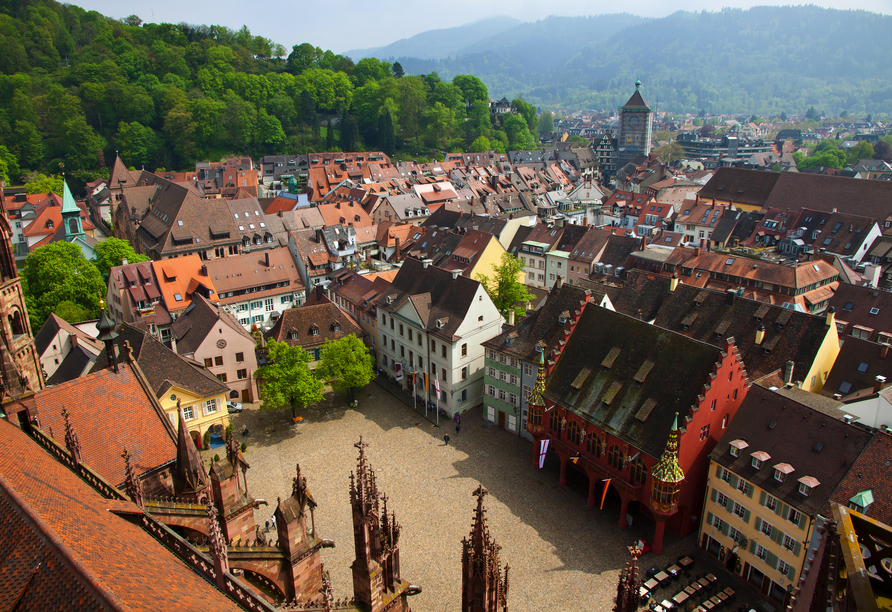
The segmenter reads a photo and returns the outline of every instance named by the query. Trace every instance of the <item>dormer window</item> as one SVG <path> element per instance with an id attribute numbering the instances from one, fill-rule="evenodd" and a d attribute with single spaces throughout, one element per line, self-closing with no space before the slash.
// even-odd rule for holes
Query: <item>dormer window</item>
<path id="1" fill-rule="evenodd" d="M 748 447 L 749 446 L 747 442 L 741 439 L 736 439 L 738 440 L 733 440 L 730 444 L 730 454 L 735 458 L 739 456 L 740 451 Z"/>
<path id="2" fill-rule="evenodd" d="M 811 487 L 803 483 L 800 483 L 799 488 L 799 493 L 805 496 L 808 496 L 811 490 Z"/>
<path id="3" fill-rule="evenodd" d="M 298 334 L 296 331 L 292 331 L 289 335 L 289 339 L 293 340 L 297 340 L 298 338 Z"/>
<path id="4" fill-rule="evenodd" d="M 805 476 L 799 479 L 799 485 L 798 490 L 800 494 L 807 497 L 813 489 L 817 487 L 820 483 L 816 478 L 809 476 Z"/>
<path id="5" fill-rule="evenodd" d="M 770 459 L 770 455 L 763 451 L 757 451 L 751 455 L 751 466 L 756 470 L 760 469 L 763 463 L 769 459 Z"/>
<path id="6" fill-rule="evenodd" d="M 858 493 L 849 500 L 849 508 L 863 514 L 867 512 L 867 511 L 874 501 L 872 490 L 869 489 Z"/>
<path id="7" fill-rule="evenodd" d="M 319 335 L 319 331 L 318 327 L 315 327 L 311 328 L 310 332 L 312 336 L 317 336 Z"/>
<path id="8" fill-rule="evenodd" d="M 333 326 L 333 331 L 335 332 L 339 332 L 341 329 L 341 327 L 339 323 L 335 323 Z"/>

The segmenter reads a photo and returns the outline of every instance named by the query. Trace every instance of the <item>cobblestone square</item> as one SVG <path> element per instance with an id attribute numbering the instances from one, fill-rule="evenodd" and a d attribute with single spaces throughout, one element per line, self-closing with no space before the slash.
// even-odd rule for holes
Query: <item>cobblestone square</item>
<path id="1" fill-rule="evenodd" d="M 651 539 L 654 525 L 642 520 L 623 532 L 616 527 L 618 507 L 609 496 L 604 510 L 586 507 L 586 478 L 579 474 L 571 475 L 568 487 L 558 487 L 558 461 L 550 456 L 543 470 L 532 467 L 532 443 L 486 423 L 479 408 L 463 416 L 460 436 L 451 421 L 438 428 L 375 383 L 358 392 L 359 409 L 348 409 L 346 395 L 327 393 L 325 401 L 303 412 L 304 421 L 293 425 L 288 411 L 262 412 L 250 405 L 232 419 L 236 433 L 248 425 L 249 493 L 270 503 L 257 514 L 260 525 L 271 516 L 277 497 L 289 495 L 297 461 L 318 504 L 316 522 L 319 537 L 336 540 L 336 548 L 323 550 L 323 560 L 331 575 L 337 597 L 352 595 L 352 579 L 349 567 L 354 558 L 351 514 L 348 493 L 350 472 L 355 469 L 357 450 L 353 445 L 362 436 L 380 488 L 389 498 L 388 506 L 402 526 L 400 547 L 403 579 L 422 586 L 423 592 L 409 601 L 416 612 L 439 612 L 461 608 L 461 539 L 469 534 L 475 502 L 472 493 L 479 483 L 491 493 L 485 500 L 490 533 L 502 547 L 501 560 L 510 565 L 509 608 L 518 611 L 612 610 L 618 573 L 628 558 L 627 547 L 640 538 Z M 680 542 L 668 534 L 663 557 L 648 554 L 639 561 L 642 568 L 666 563 L 694 550 L 694 537 Z M 451 439 L 447 447 L 442 438 L 447 432 Z M 216 451 L 205 451 L 206 458 Z"/>

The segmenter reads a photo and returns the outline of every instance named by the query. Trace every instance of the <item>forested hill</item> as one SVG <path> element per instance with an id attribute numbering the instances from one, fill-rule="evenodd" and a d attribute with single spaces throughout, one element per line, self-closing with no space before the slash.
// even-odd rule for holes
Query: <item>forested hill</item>
<path id="1" fill-rule="evenodd" d="M 118 20 L 52 0 L 0 0 L 0 180 L 20 180 L 30 172 L 65 172 L 69 180 L 82 183 L 107 173 L 117 151 L 128 166 L 173 170 L 193 169 L 195 161 L 233 155 L 295 154 L 323 150 L 374 150 L 424 157 L 439 151 L 478 148 L 525 148 L 535 146 L 536 110 L 519 100 L 520 115 L 506 116 L 493 126 L 490 120 L 487 88 L 475 76 L 463 75 L 444 83 L 435 74 L 423 77 L 404 74 L 401 67 L 369 58 L 357 62 L 306 43 L 286 49 L 243 28 L 236 32 L 224 27 L 141 23 L 137 16 Z"/>
<path id="2" fill-rule="evenodd" d="M 861 11 L 843 11 L 810 6 L 725 9 L 719 12 L 678 12 L 660 19 L 640 19 L 628 24 L 610 24 L 609 19 L 623 17 L 619 15 L 590 18 L 603 26 L 589 27 L 586 36 L 574 36 L 573 24 L 586 22 L 583 18 L 553 18 L 512 28 L 466 52 L 436 61 L 397 58 L 409 72 L 437 72 L 444 78 L 464 72 L 479 76 L 497 96 L 523 95 L 531 103 L 547 106 L 578 108 L 615 108 L 627 99 L 631 85 L 638 77 L 642 80 L 647 101 L 669 111 L 752 112 L 803 112 L 811 106 L 830 112 L 892 113 L 892 23 L 892 17 Z M 538 36 L 527 35 L 539 23 Z"/>

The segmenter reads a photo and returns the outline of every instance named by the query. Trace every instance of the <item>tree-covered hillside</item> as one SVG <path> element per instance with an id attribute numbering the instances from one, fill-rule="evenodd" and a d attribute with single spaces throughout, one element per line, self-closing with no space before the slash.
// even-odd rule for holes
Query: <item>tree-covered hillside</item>
<path id="1" fill-rule="evenodd" d="M 536 115 L 531 108 L 526 119 L 512 116 L 492 125 L 488 112 L 486 87 L 474 76 L 458 76 L 446 83 L 434 74 L 423 77 L 405 75 L 400 66 L 370 58 L 356 62 L 305 43 L 290 50 L 246 30 L 233 31 L 224 27 L 141 23 L 136 16 L 118 20 L 51 0 L 0 0 L 0 143 L 16 157 L 23 176 L 27 171 L 65 172 L 75 180 L 86 181 L 106 173 L 116 150 L 127 165 L 150 169 L 187 170 L 198 159 L 218 159 L 227 154 L 261 156 L 266 154 L 334 150 L 382 149 L 391 154 L 405 152 L 422 155 L 447 148 L 469 148 L 475 141 L 499 148 L 532 146 Z"/>

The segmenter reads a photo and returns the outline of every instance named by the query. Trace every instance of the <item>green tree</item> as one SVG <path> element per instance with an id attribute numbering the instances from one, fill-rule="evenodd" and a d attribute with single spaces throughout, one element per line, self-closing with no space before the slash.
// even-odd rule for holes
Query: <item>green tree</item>
<path id="1" fill-rule="evenodd" d="M 512 106 L 517 112 L 526 121 L 528 129 L 530 133 L 536 133 L 537 131 L 538 118 L 535 107 L 525 101 L 521 98 L 517 98 L 511 101 Z"/>
<path id="2" fill-rule="evenodd" d="M 485 152 L 491 150 L 492 146 L 490 140 L 484 136 L 480 136 L 475 139 L 469 148 L 469 152 Z"/>
<path id="3" fill-rule="evenodd" d="M 355 119 L 349 114 L 347 110 L 344 110 L 340 122 L 340 144 L 342 151 L 349 152 L 355 151 L 358 137 L 358 129 Z"/>
<path id="4" fill-rule="evenodd" d="M 112 237 L 108 237 L 103 241 L 96 244 L 94 248 L 95 253 L 93 261 L 100 273 L 105 283 L 108 283 L 111 268 L 122 265 L 125 258 L 129 264 L 145 261 L 148 261 L 148 257 L 136 253 L 128 241 Z"/>
<path id="5" fill-rule="evenodd" d="M 456 75 L 451 83 L 460 89 L 464 98 L 465 102 L 471 104 L 476 101 L 488 101 L 488 90 L 484 83 L 478 78 L 472 75 Z"/>
<path id="6" fill-rule="evenodd" d="M 52 175 L 47 176 L 39 173 L 36 177 L 26 182 L 25 187 L 27 194 L 34 194 L 55 193 L 61 196 L 63 189 L 63 178 L 59 175 Z"/>
<path id="7" fill-rule="evenodd" d="M 873 158 L 874 152 L 873 146 L 868 141 L 860 141 L 859 143 L 850 149 L 847 155 L 847 161 L 849 165 L 855 164 L 860 160 Z"/>
<path id="8" fill-rule="evenodd" d="M 404 76 L 405 72 L 401 64 L 397 61 L 392 65 L 391 70 L 394 77 L 398 79 Z"/>
<path id="9" fill-rule="evenodd" d="M 18 180 L 19 174 L 19 167 L 15 156 L 4 146 L 0 145 L 0 183 L 9 184 L 11 180 Z"/>
<path id="10" fill-rule="evenodd" d="M 672 142 L 657 148 L 655 152 L 665 164 L 680 160 L 685 158 L 684 149 L 676 142 Z"/>
<path id="11" fill-rule="evenodd" d="M 120 122 L 116 142 L 119 155 L 126 165 L 137 167 L 142 164 L 149 164 L 160 144 L 154 130 L 135 121 L 130 123 Z"/>
<path id="12" fill-rule="evenodd" d="M 363 387 L 370 383 L 375 376 L 375 361 L 368 349 L 360 339 L 352 334 L 335 341 L 327 341 L 321 350 L 319 363 L 316 369 L 317 376 L 330 381 L 334 391 L 349 390 L 351 403 L 355 398 L 354 390 L 359 387 Z"/>
<path id="13" fill-rule="evenodd" d="M 379 116 L 378 125 L 378 138 L 379 144 L 383 152 L 390 156 L 394 154 L 395 150 L 395 134 L 393 122 L 391 114 L 388 110 Z"/>
<path id="14" fill-rule="evenodd" d="M 89 318 L 98 317 L 100 296 L 106 294 L 106 286 L 96 265 L 85 258 L 80 248 L 75 244 L 63 241 L 58 241 L 42 247 L 33 252 L 26 258 L 21 275 L 24 287 L 32 328 L 39 329 L 50 313 L 55 311 L 56 307 L 63 302 L 70 302 L 86 310 Z"/>
<path id="15" fill-rule="evenodd" d="M 780 115 L 780 119 L 785 122 L 787 119 L 787 115 L 785 111 L 782 111 Z"/>
<path id="16" fill-rule="evenodd" d="M 323 399 L 324 385 L 309 367 L 312 357 L 298 345 L 291 346 L 284 342 L 278 342 L 271 339 L 267 345 L 267 364 L 258 368 L 255 373 L 255 377 L 263 381 L 260 390 L 261 410 L 274 410 L 291 408 L 292 418 L 297 417 L 297 411 Z"/>
<path id="17" fill-rule="evenodd" d="M 539 119 L 538 130 L 541 134 L 542 133 L 554 132 L 554 126 L 553 115 L 551 111 L 544 111 Z"/>
<path id="18" fill-rule="evenodd" d="M 68 300 L 63 300 L 53 309 L 53 313 L 69 323 L 76 323 L 91 319 L 92 314 L 91 310 Z"/>
<path id="19" fill-rule="evenodd" d="M 885 140 L 880 140 L 873 145 L 874 149 L 874 154 L 872 158 L 886 161 L 887 162 L 892 161 L 892 148 Z"/>
<path id="20" fill-rule="evenodd" d="M 10 140 L 10 145 L 12 150 L 23 167 L 31 169 L 37 169 L 40 165 L 43 159 L 44 151 L 43 141 L 35 124 L 29 121 L 16 121 Z"/>
<path id="21" fill-rule="evenodd" d="M 520 259 L 506 252 L 502 254 L 499 266 L 492 264 L 493 276 L 478 274 L 477 279 L 482 285 L 501 314 L 507 319 L 509 311 L 513 309 L 518 317 L 525 313 L 525 304 L 534 297 L 528 292 L 527 287 L 520 281 L 523 277 L 523 265 Z"/>
<path id="22" fill-rule="evenodd" d="M 805 114 L 805 117 L 810 120 L 815 120 L 820 116 L 814 106 L 810 106 L 812 107 L 809 107 Z"/>
<path id="23" fill-rule="evenodd" d="M 333 151 L 335 141 L 334 136 L 334 132 L 332 124 L 332 120 L 329 115 L 327 122 L 326 135 L 326 151 Z"/>

